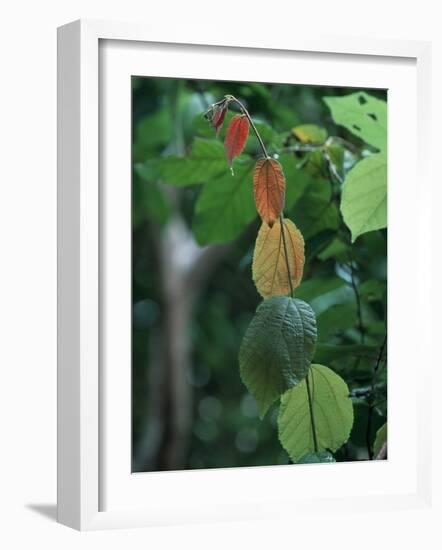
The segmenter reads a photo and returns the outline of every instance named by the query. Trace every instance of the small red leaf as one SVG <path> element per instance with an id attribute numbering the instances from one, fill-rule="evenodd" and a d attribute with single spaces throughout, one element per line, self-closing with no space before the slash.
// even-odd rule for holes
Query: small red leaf
<path id="1" fill-rule="evenodd" d="M 236 157 L 240 155 L 244 148 L 249 134 L 249 121 L 245 115 L 235 115 L 231 120 L 226 132 L 225 143 L 225 149 L 228 162 L 230 167 L 232 164 L 232 160 Z"/>
<path id="2" fill-rule="evenodd" d="M 214 113 L 212 121 L 212 124 L 216 132 L 217 137 L 218 135 L 220 130 L 221 130 L 225 117 L 227 110 L 227 104 L 226 102 L 223 106 L 218 108 Z"/>

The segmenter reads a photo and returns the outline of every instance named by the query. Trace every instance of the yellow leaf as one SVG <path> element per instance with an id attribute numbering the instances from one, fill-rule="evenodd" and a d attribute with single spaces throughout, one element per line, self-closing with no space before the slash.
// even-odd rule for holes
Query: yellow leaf
<path id="1" fill-rule="evenodd" d="M 304 124 L 296 127 L 292 129 L 292 132 L 299 141 L 304 144 L 313 144 L 320 145 L 324 144 L 327 138 L 327 133 L 325 129 L 313 124 Z"/>
<path id="2" fill-rule="evenodd" d="M 258 234 L 255 246 L 252 269 L 254 281 L 258 291 L 264 299 L 272 296 L 289 295 L 290 291 L 289 277 L 285 255 L 281 221 L 279 220 L 271 228 L 263 221 Z M 298 287 L 302 278 L 304 262 L 304 240 L 301 233 L 290 220 L 284 219 L 284 233 L 287 251 L 289 270 L 293 288 Z"/>

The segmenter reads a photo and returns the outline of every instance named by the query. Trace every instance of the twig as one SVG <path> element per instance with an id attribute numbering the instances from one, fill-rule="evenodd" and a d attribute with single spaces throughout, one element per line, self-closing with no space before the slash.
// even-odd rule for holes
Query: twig
<path id="1" fill-rule="evenodd" d="M 243 113 L 247 118 L 258 140 L 265 158 L 270 158 L 260 135 L 247 110 L 241 102 L 233 96 L 227 95 L 224 97 L 229 101 L 237 103 Z M 313 406 L 313 401 L 309 381 L 309 376 L 307 373 L 306 380 L 306 386 L 308 397 L 309 409 L 312 429 L 314 448 L 315 452 L 318 452 L 318 445 L 316 429 Z M 288 253 L 285 232 L 284 216 L 281 211 L 279 218 L 281 225 L 281 230 L 283 245 L 286 266 L 291 297 L 293 297 L 293 285 L 291 277 Z"/>
<path id="2" fill-rule="evenodd" d="M 294 292 L 291 275 L 289 263 L 287 246 L 286 242 L 285 231 L 285 227 L 283 214 L 281 213 L 279 217 L 281 226 L 281 230 L 283 245 L 285 260 L 288 277 L 288 279 L 290 290 L 291 297 L 293 297 L 293 292 Z"/>
<path id="3" fill-rule="evenodd" d="M 226 95 L 225 97 L 228 101 L 236 103 L 247 118 L 257 138 L 262 150 L 263 154 L 265 158 L 270 158 L 268 154 L 267 150 L 261 137 L 249 113 L 245 107 L 242 102 L 232 95 Z"/>
<path id="4" fill-rule="evenodd" d="M 365 328 L 363 324 L 362 317 L 362 313 L 360 293 L 355 281 L 353 265 L 351 261 L 349 264 L 351 280 L 351 283 L 355 296 L 357 308 L 358 323 L 358 327 L 360 331 L 361 337 L 361 344 L 363 344 L 365 339 Z"/>
<path id="5" fill-rule="evenodd" d="M 316 430 L 314 414 L 310 385 L 309 380 L 309 376 L 307 373 L 306 380 L 306 386 L 308 398 L 309 409 L 311 421 L 314 447 L 314 451 L 318 453 L 318 444 Z"/>
<path id="6" fill-rule="evenodd" d="M 378 355 L 378 356 L 373 372 L 371 391 L 368 397 L 368 413 L 366 435 L 366 443 L 368 454 L 369 460 L 373 460 L 374 455 L 371 443 L 373 414 L 375 406 L 375 382 L 376 378 L 387 342 L 387 334 L 386 334 Z"/>

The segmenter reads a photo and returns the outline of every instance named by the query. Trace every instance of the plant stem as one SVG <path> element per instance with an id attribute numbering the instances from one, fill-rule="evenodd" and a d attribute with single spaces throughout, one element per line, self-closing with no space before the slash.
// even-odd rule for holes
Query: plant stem
<path id="1" fill-rule="evenodd" d="M 372 435 L 372 428 L 373 414 L 375 406 L 375 389 L 376 379 L 377 375 L 384 352 L 387 342 L 387 336 L 386 334 L 379 352 L 375 366 L 373 372 L 371 391 L 368 400 L 368 413 L 366 435 L 366 443 L 368 454 L 369 460 L 373 460 L 374 455 L 371 443 Z"/>
<path id="2" fill-rule="evenodd" d="M 281 230 L 283 245 L 285 260 L 288 277 L 288 279 L 290 290 L 291 297 L 293 298 L 293 294 L 294 292 L 291 275 L 289 263 L 288 253 L 286 240 L 285 233 L 285 227 L 283 214 L 281 213 L 279 217 L 280 222 L 281 226 Z"/>
<path id="3" fill-rule="evenodd" d="M 315 420 L 314 415 L 312 398 L 310 385 L 309 378 L 309 374 L 307 374 L 306 379 L 306 386 L 308 398 L 309 409 L 311 421 L 314 447 L 314 451 L 318 453 L 318 445 L 316 431 Z"/>
<path id="4" fill-rule="evenodd" d="M 268 154 L 267 150 L 261 137 L 249 113 L 241 101 L 240 101 L 235 97 L 231 95 L 225 95 L 226 99 L 237 104 L 242 112 L 247 118 L 257 138 L 265 158 L 270 158 Z"/>
<path id="5" fill-rule="evenodd" d="M 359 290 L 356 284 L 354 273 L 354 268 L 351 260 L 349 263 L 351 279 L 351 283 L 355 296 L 357 309 L 358 321 L 360 336 L 361 344 L 363 344 L 365 339 L 365 328 L 362 319 L 362 311 L 361 300 Z"/>
<path id="6" fill-rule="evenodd" d="M 230 101 L 237 103 L 242 112 L 247 118 L 257 138 L 265 158 L 270 158 L 263 141 L 254 123 L 253 122 L 249 113 L 245 107 L 238 99 L 231 95 L 226 95 L 225 98 Z M 293 298 L 294 291 L 291 276 L 285 230 L 284 217 L 282 211 L 279 217 L 281 225 L 281 233 L 282 237 L 284 254 L 287 271 L 291 297 Z M 314 447 L 314 451 L 318 453 L 318 445 L 315 421 L 313 407 L 313 403 L 309 381 L 309 374 L 306 375 L 306 384 L 311 422 Z"/>

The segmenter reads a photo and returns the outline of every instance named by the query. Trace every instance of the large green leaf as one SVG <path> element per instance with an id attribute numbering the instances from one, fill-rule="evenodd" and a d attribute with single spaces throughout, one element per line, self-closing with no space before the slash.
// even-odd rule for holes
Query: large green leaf
<path id="1" fill-rule="evenodd" d="M 316 336 L 316 326 L 314 314 L 309 305 L 302 301 L 283 296 L 277 296 L 263 301 L 257 309 L 256 313 L 244 336 L 240 350 L 239 357 L 241 376 L 244 383 L 257 402 L 261 418 L 263 417 L 274 401 L 287 389 L 299 383 L 306 375 L 315 350 Z"/>
<path id="2" fill-rule="evenodd" d="M 200 194 L 196 203 L 192 229 L 199 244 L 220 243 L 232 240 L 239 236 L 241 232 L 257 215 L 254 201 L 252 175 L 253 169 L 253 162 L 244 162 L 236 164 L 234 176 L 229 170 L 222 176 L 207 183 Z"/>
<path id="3" fill-rule="evenodd" d="M 387 157 L 383 154 L 375 154 L 364 159 L 355 165 L 346 177 L 343 188 L 341 204 L 341 209 L 344 220 L 351 231 L 353 243 L 360 234 L 378 229 L 385 228 L 387 224 Z"/>
<path id="4" fill-rule="evenodd" d="M 382 151 L 386 151 L 387 143 L 387 105 L 385 101 L 378 99 L 363 92 L 359 92 L 341 97 L 324 97 L 323 99 L 330 109 L 335 123 L 344 127 L 364 141 Z"/>
<path id="5" fill-rule="evenodd" d="M 286 450 L 293 461 L 297 462 L 308 453 L 330 451 L 334 452 L 348 440 L 353 423 L 353 408 L 346 383 L 335 373 L 327 367 L 317 364 L 311 364 L 308 377 L 312 396 L 312 408 L 315 425 L 318 448 L 315 450 L 306 380 L 301 381 L 298 385 L 288 390 L 282 397 L 278 421 L 279 437 L 282 445 Z"/>
<path id="6" fill-rule="evenodd" d="M 218 141 L 195 138 L 191 152 L 187 157 L 180 157 L 172 155 L 157 159 L 150 160 L 142 164 L 140 163 L 135 165 L 135 169 L 140 177 L 147 179 L 153 173 L 165 183 L 180 186 L 204 183 L 224 173 L 228 173 L 227 164 L 223 145 Z"/>

